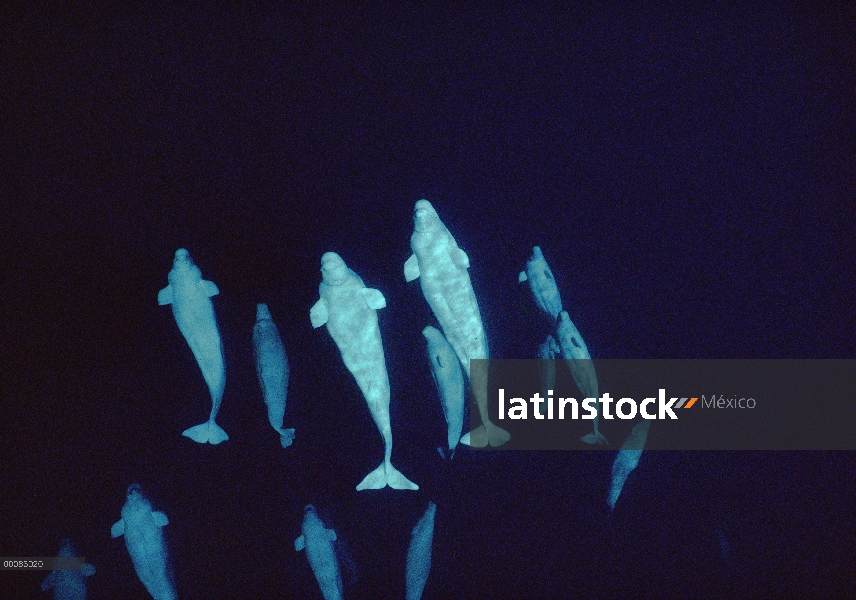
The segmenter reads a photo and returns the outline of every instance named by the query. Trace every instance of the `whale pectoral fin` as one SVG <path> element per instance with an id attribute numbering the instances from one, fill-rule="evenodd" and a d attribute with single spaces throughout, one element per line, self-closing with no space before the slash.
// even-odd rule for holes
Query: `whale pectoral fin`
<path id="1" fill-rule="evenodd" d="M 200 283 L 203 291 L 207 297 L 211 297 L 219 294 L 219 290 L 217 286 L 211 281 L 206 280 L 202 280 Z"/>
<path id="2" fill-rule="evenodd" d="M 162 306 L 171 304 L 173 302 L 173 298 L 172 289 L 170 285 L 167 286 L 158 292 L 158 304 Z"/>
<path id="3" fill-rule="evenodd" d="M 114 524 L 111 528 L 111 537 L 116 538 L 122 536 L 124 533 L 124 522 L 121 518 L 119 521 Z"/>
<path id="4" fill-rule="evenodd" d="M 94 575 L 96 571 L 95 567 L 91 564 L 87 563 L 88 564 L 85 564 L 82 570 L 83 575 L 88 577 Z"/>
<path id="5" fill-rule="evenodd" d="M 41 590 L 46 591 L 51 588 L 55 585 L 57 576 L 56 571 L 53 571 L 45 578 L 41 584 Z"/>
<path id="6" fill-rule="evenodd" d="M 525 272 L 526 271 L 521 271 L 519 275 L 518 282 L 519 283 L 521 283 L 527 281 L 528 278 Z"/>
<path id="7" fill-rule="evenodd" d="M 361 292 L 367 307 L 373 310 L 380 310 L 386 306 L 386 301 L 382 293 L 376 289 L 362 288 Z"/>
<path id="8" fill-rule="evenodd" d="M 153 511 L 152 516 L 156 525 L 159 527 L 163 527 L 169 524 L 169 521 L 167 516 L 164 512 L 160 511 Z"/>
<path id="9" fill-rule="evenodd" d="M 465 270 L 470 267 L 470 263 L 469 259 L 467 255 L 464 251 L 459 248 L 455 248 L 450 252 L 450 257 L 453 263 L 458 269 Z"/>
<path id="10" fill-rule="evenodd" d="M 326 529 L 326 534 L 330 542 L 333 542 L 337 540 L 337 536 L 334 530 L 330 529 Z"/>
<path id="11" fill-rule="evenodd" d="M 319 299 L 313 306 L 310 311 L 310 318 L 313 328 L 317 328 L 327 323 L 328 317 L 328 313 L 326 305 L 323 299 Z"/>
<path id="12" fill-rule="evenodd" d="M 304 535 L 301 534 L 295 541 L 294 545 L 296 551 L 300 551 L 304 550 L 305 546 L 305 539 Z"/>
<path id="13" fill-rule="evenodd" d="M 418 260 L 415 254 L 412 254 L 407 260 L 404 265 L 404 272 L 405 280 L 409 282 L 419 278 L 420 274 Z"/>

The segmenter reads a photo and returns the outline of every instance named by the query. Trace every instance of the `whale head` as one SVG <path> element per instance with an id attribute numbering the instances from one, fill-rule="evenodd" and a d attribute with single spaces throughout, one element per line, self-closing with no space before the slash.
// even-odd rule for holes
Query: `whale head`
<path id="1" fill-rule="evenodd" d="M 177 264 L 188 262 L 191 263 L 193 262 L 191 257 L 188 251 L 183 248 L 179 248 L 175 253 L 174 259 L 174 263 Z"/>
<path id="2" fill-rule="evenodd" d="M 57 557 L 72 557 L 76 556 L 76 552 L 74 547 L 70 538 L 64 538 L 61 542 Z"/>
<path id="3" fill-rule="evenodd" d="M 539 260 L 544 260 L 543 254 L 539 246 L 534 246 L 532 256 L 528 262 L 535 262 Z"/>
<path id="4" fill-rule="evenodd" d="M 326 252 L 321 259 L 321 271 L 324 284 L 335 286 L 344 283 L 347 278 L 348 272 L 347 266 L 338 254 L 331 252 Z"/>
<path id="5" fill-rule="evenodd" d="M 434 327 L 429 325 L 424 328 L 422 332 L 425 338 L 430 342 L 439 342 L 443 337 L 442 333 Z"/>
<path id="6" fill-rule="evenodd" d="M 144 493 L 141 484 L 133 483 L 127 488 L 126 499 L 126 508 L 144 508 L 149 506 L 149 502 Z"/>
<path id="7" fill-rule="evenodd" d="M 263 303 L 259 303 L 257 306 L 257 321 L 268 320 L 272 320 L 272 316 L 270 312 L 267 304 Z"/>
<path id="8" fill-rule="evenodd" d="M 422 199 L 416 202 L 414 210 L 414 223 L 416 231 L 421 232 L 430 231 L 439 225 L 440 221 L 438 215 L 429 201 Z"/>

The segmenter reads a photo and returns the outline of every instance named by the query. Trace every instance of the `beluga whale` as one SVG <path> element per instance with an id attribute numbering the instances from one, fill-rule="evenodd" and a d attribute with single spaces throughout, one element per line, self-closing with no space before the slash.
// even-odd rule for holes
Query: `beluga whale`
<path id="1" fill-rule="evenodd" d="M 637 467 L 645 445 L 651 424 L 651 420 L 645 420 L 636 424 L 618 452 L 612 467 L 610 486 L 606 501 L 611 511 L 613 510 L 630 473 Z"/>
<path id="2" fill-rule="evenodd" d="M 487 342 L 477 301 L 468 272 L 470 261 L 465 252 L 461 250 L 431 204 L 423 199 L 416 202 L 414 213 L 414 231 L 411 237 L 411 248 L 413 253 L 404 264 L 404 275 L 407 282 L 419 279 L 423 293 L 439 323 L 446 338 L 454 350 L 469 380 L 483 424 L 464 436 L 460 442 L 478 447 L 502 445 L 510 439 L 510 434 L 490 421 L 487 400 L 487 381 L 474 381 L 470 366 L 470 359 L 488 359 Z M 479 373 L 479 379 L 487 374 Z"/>
<path id="3" fill-rule="evenodd" d="M 283 424 L 290 371 L 287 357 L 284 346 L 267 304 L 259 303 L 257 307 L 257 320 L 253 330 L 253 342 L 257 373 L 267 408 L 269 421 L 274 430 L 279 434 L 281 446 L 285 449 L 292 444 L 295 432 L 293 428 L 283 428 Z"/>
<path id="4" fill-rule="evenodd" d="M 570 319 L 566 311 L 562 311 L 557 322 L 557 335 L 562 354 L 580 391 L 585 398 L 598 398 L 598 384 L 596 372 L 586 345 L 576 327 Z M 582 437 L 581 441 L 590 444 L 600 444 L 608 446 L 608 442 L 599 430 L 600 410 L 593 420 L 593 432 Z"/>
<path id="5" fill-rule="evenodd" d="M 437 505 L 430 501 L 426 511 L 412 530 L 406 561 L 405 581 L 406 585 L 406 600 L 420 600 L 430 573 L 434 527 Z"/>
<path id="6" fill-rule="evenodd" d="M 525 270 L 519 273 L 519 282 L 528 281 L 531 290 L 537 305 L 555 322 L 562 310 L 562 302 L 556 282 L 552 272 L 544 257 L 540 247 L 534 245 L 532 257 L 527 262 Z"/>
<path id="7" fill-rule="evenodd" d="M 328 331 L 340 350 L 344 364 L 353 375 L 368 405 L 371 415 L 383 438 L 385 448 L 384 461 L 358 484 L 355 490 L 378 489 L 388 486 L 394 489 L 417 490 L 418 486 L 393 467 L 391 462 L 392 438 L 389 409 L 390 401 L 390 389 L 383 348 L 378 322 L 377 311 L 387 306 L 385 299 L 380 291 L 366 287 L 361 278 L 349 268 L 338 254 L 329 251 L 321 257 L 322 282 L 319 287 L 320 298 L 310 310 L 311 325 L 316 328 L 326 324 Z"/>
<path id="8" fill-rule="evenodd" d="M 85 600 L 87 593 L 86 577 L 93 575 L 96 567 L 87 563 L 80 569 L 60 569 L 54 570 L 42 581 L 41 590 L 46 591 L 53 588 L 55 600 Z M 75 548 L 70 539 L 66 538 L 62 540 L 57 556 L 59 558 L 70 558 L 78 556 Z"/>
<path id="9" fill-rule="evenodd" d="M 218 444 L 229 439 L 226 433 L 215 421 L 221 405 L 225 387 L 225 368 L 222 344 L 211 298 L 220 292 L 213 282 L 202 279 L 200 271 L 185 248 L 176 251 L 172 269 L 168 275 L 169 284 L 158 293 L 158 305 L 170 304 L 177 324 L 198 363 L 212 399 L 212 408 L 207 422 L 187 429 L 182 434 L 196 442 Z"/>
<path id="10" fill-rule="evenodd" d="M 431 365 L 432 375 L 439 393 L 442 406 L 447 425 L 447 435 L 448 457 L 452 458 L 462 435 L 464 412 L 464 381 L 460 363 L 453 349 L 441 332 L 432 326 L 426 326 L 422 332 L 427 341 L 429 358 Z M 446 457 L 446 453 L 440 448 L 441 456 Z"/>
<path id="11" fill-rule="evenodd" d="M 324 599 L 329 600 L 343 600 L 343 587 L 341 573 L 333 544 L 337 539 L 336 531 L 326 528 L 313 505 L 309 504 L 305 507 L 301 533 L 295 541 L 295 551 L 305 550 L 308 561 L 319 585 Z"/>
<path id="12" fill-rule="evenodd" d="M 177 596 L 172 569 L 162 528 L 169 523 L 166 513 L 155 511 L 139 484 L 132 484 L 127 488 L 126 501 L 121 511 L 121 519 L 112 526 L 110 535 L 114 538 L 124 535 L 127 548 L 138 576 L 146 589 L 155 600 L 176 600 Z"/>

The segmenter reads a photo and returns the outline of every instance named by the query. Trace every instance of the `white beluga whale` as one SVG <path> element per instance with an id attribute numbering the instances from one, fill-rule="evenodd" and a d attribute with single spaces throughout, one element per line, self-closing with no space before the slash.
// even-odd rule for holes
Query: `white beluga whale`
<path id="1" fill-rule="evenodd" d="M 532 256 L 526 264 L 526 269 L 519 274 L 519 282 L 528 281 L 531 290 L 537 305 L 555 322 L 562 310 L 562 303 L 558 288 L 551 270 L 546 261 L 539 246 L 534 246 Z"/>
<path id="2" fill-rule="evenodd" d="M 411 237 L 411 248 L 413 253 L 404 264 L 404 275 L 407 282 L 418 278 L 424 295 L 439 323 L 446 338 L 454 350 L 469 380 L 483 424 L 464 436 L 460 442 L 478 447 L 502 445 L 510 439 L 510 434 L 490 421 L 487 400 L 487 382 L 480 379 L 487 375 L 477 368 L 478 380 L 474 381 L 470 366 L 470 359 L 488 359 L 486 338 L 477 301 L 468 272 L 470 264 L 468 256 L 460 248 L 429 202 L 423 199 L 416 202 L 414 213 L 414 231 Z"/>
<path id="3" fill-rule="evenodd" d="M 462 435 L 464 412 L 464 379 L 459 361 L 453 349 L 441 332 L 432 326 L 426 326 L 422 332 L 427 341 L 429 358 L 431 365 L 432 375 L 439 393 L 443 410 L 447 424 L 447 434 L 448 456 L 453 456 Z"/>
<path id="4" fill-rule="evenodd" d="M 343 587 L 341 574 L 333 543 L 338 539 L 334 530 L 326 528 L 311 503 L 305 507 L 301 533 L 295 541 L 295 551 L 305 550 L 310 566 L 321 589 L 322 595 L 325 600 L 341 600 L 343 596 Z"/>
<path id="5" fill-rule="evenodd" d="M 85 564 L 82 569 L 60 569 L 54 570 L 42 581 L 41 590 L 46 591 L 53 588 L 55 600 L 85 600 L 87 593 L 86 577 L 93 575 L 96 568 L 90 564 Z M 70 539 L 66 538 L 62 540 L 57 557 L 62 558 L 76 557 L 77 553 Z"/>
<path id="6" fill-rule="evenodd" d="M 412 531 L 406 561 L 406 600 L 420 600 L 430 573 L 433 537 L 436 508 L 436 503 L 430 502 L 425 512 Z"/>
<path id="7" fill-rule="evenodd" d="M 555 388 L 556 374 L 556 368 L 555 359 L 561 355 L 561 349 L 553 334 L 548 334 L 544 342 L 540 343 L 538 351 L 539 369 L 541 374 L 542 396 L 546 398 L 551 395 Z M 547 406 L 540 406 L 547 403 L 538 403 L 535 409 L 536 411 L 540 408 L 541 412 L 535 414 L 540 414 L 546 417 L 547 411 Z"/>
<path id="8" fill-rule="evenodd" d="M 562 354 L 571 371 L 573 378 L 584 398 L 598 398 L 598 385 L 597 376 L 587 348 L 578 330 L 569 317 L 567 311 L 561 311 L 557 325 L 557 335 Z M 590 444 L 596 444 L 609 445 L 606 439 L 599 431 L 600 409 L 593 421 L 594 432 L 581 437 L 581 441 Z"/>
<path id="9" fill-rule="evenodd" d="M 267 408 L 269 421 L 274 430 L 279 434 L 282 447 L 287 448 L 292 444 L 295 432 L 294 428 L 283 428 L 283 424 L 290 371 L 287 357 L 284 346 L 267 304 L 261 303 L 257 305 L 257 320 L 253 330 L 253 342 L 257 373 Z"/>
<path id="10" fill-rule="evenodd" d="M 391 457 L 393 442 L 389 415 L 390 389 L 381 337 L 378 322 L 377 311 L 387 305 L 381 292 L 366 287 L 360 277 L 349 268 L 338 254 L 327 252 L 321 258 L 322 281 L 319 287 L 320 300 L 311 308 L 310 317 L 314 329 L 326 324 L 328 331 L 340 350 L 345 365 L 353 375 L 368 405 L 371 415 L 383 438 L 385 449 L 384 459 L 380 466 L 366 476 L 355 490 L 380 489 L 388 485 L 394 489 L 418 490 L 418 486 L 392 466 Z"/>
<path id="11" fill-rule="evenodd" d="M 225 368 L 222 344 L 211 297 L 219 293 L 217 286 L 211 281 L 203 280 L 200 271 L 184 248 L 176 251 L 172 270 L 168 274 L 169 284 L 158 293 L 158 305 L 170 304 L 177 324 L 198 363 L 212 399 L 212 408 L 207 422 L 187 429 L 182 434 L 196 442 L 218 444 L 229 439 L 227 434 L 215 421 L 221 405 L 225 387 Z"/>
<path id="12" fill-rule="evenodd" d="M 630 434 L 621 447 L 612 466 L 611 481 L 606 502 L 611 510 L 613 510 L 627 479 L 632 471 L 637 467 L 645 445 L 650 427 L 651 420 L 644 420 L 633 426 Z"/>
<path id="13" fill-rule="evenodd" d="M 155 600 L 176 600 L 178 596 L 175 589 L 173 573 L 162 528 L 169 523 L 166 514 L 160 511 L 154 511 L 150 502 L 144 494 L 140 485 L 132 483 L 127 490 L 126 501 L 121 511 L 121 519 L 111 527 L 111 536 L 115 538 L 124 535 L 127 548 L 137 574 L 146 589 Z"/>

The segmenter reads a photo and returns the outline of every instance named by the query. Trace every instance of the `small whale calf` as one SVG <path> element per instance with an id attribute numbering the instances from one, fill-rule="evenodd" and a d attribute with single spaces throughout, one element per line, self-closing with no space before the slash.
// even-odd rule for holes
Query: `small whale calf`
<path id="1" fill-rule="evenodd" d="M 257 374 L 267 407 L 269 423 L 279 435 L 282 448 L 287 448 L 292 444 L 295 432 L 293 428 L 284 429 L 283 425 L 290 370 L 284 346 L 267 304 L 261 303 L 257 305 L 257 320 L 253 330 L 253 343 Z"/>
<path id="2" fill-rule="evenodd" d="M 187 250 L 182 248 L 176 251 L 172 270 L 168 274 L 169 284 L 158 293 L 158 305 L 170 304 L 178 327 L 193 352 L 211 394 L 212 408 L 207 422 L 187 429 L 181 434 L 198 443 L 218 444 L 229 439 L 227 433 L 214 421 L 220 408 L 225 388 L 225 368 L 222 344 L 211 297 L 220 293 L 217 287 L 212 281 L 202 280 L 201 273 Z"/>
<path id="3" fill-rule="evenodd" d="M 310 310 L 310 319 L 313 327 L 317 328 L 326 324 L 328 331 L 340 350 L 345 365 L 353 375 L 367 403 L 373 419 L 384 439 L 385 451 L 383 462 L 357 485 L 356 490 L 380 489 L 388 485 L 394 489 L 418 490 L 418 486 L 393 467 L 391 462 L 392 436 L 389 411 L 390 399 L 390 389 L 383 347 L 378 322 L 377 311 L 387 306 L 385 299 L 379 290 L 367 288 L 360 277 L 350 269 L 337 253 L 329 252 L 323 255 L 321 260 L 322 281 L 319 287 L 320 298 Z"/>
<path id="4" fill-rule="evenodd" d="M 553 334 L 548 334 L 544 342 L 541 343 L 538 350 L 539 368 L 541 375 L 542 396 L 546 398 L 552 394 L 551 390 L 555 389 L 556 373 L 556 368 L 555 359 L 561 355 L 561 349 Z M 546 403 L 538 403 L 535 408 L 536 413 L 546 417 L 547 411 Z M 538 413 L 539 407 L 542 412 Z"/>
<path id="5" fill-rule="evenodd" d="M 41 590 L 46 591 L 52 588 L 54 592 L 54 600 L 85 600 L 87 593 L 86 577 L 93 575 L 95 571 L 95 566 L 86 563 L 82 569 L 73 570 L 67 569 L 54 570 L 42 581 Z M 78 556 L 75 548 L 70 539 L 66 538 L 62 540 L 57 557 L 66 558 Z"/>
<path id="6" fill-rule="evenodd" d="M 606 501 L 611 511 L 613 510 L 629 475 L 637 466 L 643 451 L 651 424 L 651 420 L 644 420 L 633 426 L 630 434 L 623 444 L 618 452 L 612 468 L 610 487 Z"/>
<path id="7" fill-rule="evenodd" d="M 431 365 L 432 375 L 439 393 L 444 414 L 447 424 L 447 442 L 449 459 L 453 456 L 462 435 L 465 402 L 463 373 L 458 359 L 449 343 L 439 330 L 431 326 L 426 326 L 422 332 L 427 341 L 429 358 Z M 445 455 L 441 450 L 441 455 Z"/>
<path id="8" fill-rule="evenodd" d="M 562 303 L 558 288 L 552 272 L 545 259 L 539 246 L 534 246 L 532 256 L 526 264 L 526 269 L 519 274 L 519 282 L 528 281 L 531 290 L 537 305 L 555 322 L 562 310 Z"/>
<path id="9" fill-rule="evenodd" d="M 412 531 L 406 561 L 406 600 L 420 600 L 430 573 L 434 526 L 437 504 L 430 502 L 425 512 Z"/>
<path id="10" fill-rule="evenodd" d="M 585 343 L 576 327 L 570 319 L 566 311 L 561 311 L 557 325 L 557 335 L 562 354 L 571 371 L 572 375 L 584 398 L 598 398 L 598 382 L 594 366 Z M 609 445 L 606 439 L 599 431 L 600 410 L 593 421 L 593 433 L 582 436 L 581 441 L 590 444 L 596 444 Z"/>
<path id="11" fill-rule="evenodd" d="M 110 535 L 114 538 L 124 535 L 127 549 L 139 578 L 154 600 L 176 600 L 177 596 L 172 569 L 162 528 L 169 523 L 166 514 L 160 511 L 154 511 L 150 502 L 143 492 L 140 484 L 132 484 L 127 488 L 126 501 L 121 511 L 121 519 L 112 526 Z"/>
<path id="12" fill-rule="evenodd" d="M 468 272 L 470 261 L 441 220 L 431 204 L 425 199 L 416 202 L 414 212 L 414 231 L 411 237 L 411 248 L 413 253 L 404 264 L 405 281 L 420 280 L 422 292 L 438 321 L 446 338 L 454 350 L 470 382 L 483 425 L 467 434 L 461 441 L 476 447 L 499 446 L 510 440 L 510 434 L 489 420 L 486 381 L 474 381 L 470 366 L 470 359 L 488 359 L 487 342 L 478 304 Z"/>
<path id="13" fill-rule="evenodd" d="M 305 508 L 301 533 L 295 541 L 295 551 L 305 550 L 308 561 L 322 592 L 324 600 L 343 600 L 343 587 L 341 574 L 333 543 L 338 539 L 334 530 L 325 528 L 313 505 L 309 504 Z"/>

